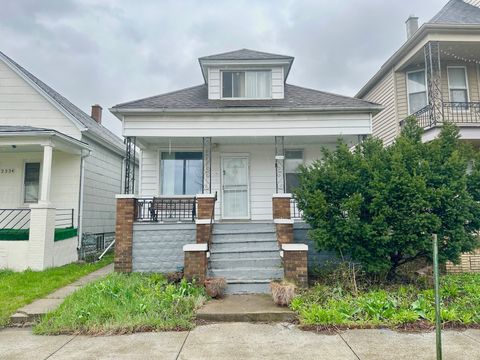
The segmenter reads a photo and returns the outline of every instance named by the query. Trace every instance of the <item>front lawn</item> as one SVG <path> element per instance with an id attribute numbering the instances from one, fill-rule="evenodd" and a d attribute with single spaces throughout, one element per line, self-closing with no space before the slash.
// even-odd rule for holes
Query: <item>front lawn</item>
<path id="1" fill-rule="evenodd" d="M 340 286 L 317 284 L 294 299 L 291 304 L 291 308 L 299 314 L 300 323 L 306 327 L 317 326 L 321 328 L 338 327 L 410 327 L 434 325 L 435 318 L 433 289 L 423 289 L 416 285 L 401 285 L 379 286 L 355 292 Z M 441 276 L 442 318 L 445 326 L 478 326 L 480 322 L 480 274 L 460 274 Z"/>
<path id="2" fill-rule="evenodd" d="M 128 274 L 114 273 L 101 280 L 91 283 L 68 297 L 58 309 L 46 315 L 34 328 L 34 334 L 116 334 L 147 331 L 184 330 L 194 327 L 195 311 L 205 300 L 205 292 L 203 287 L 198 287 L 184 280 L 177 284 L 169 283 L 164 276 L 156 274 L 142 274 L 136 273 Z"/>
<path id="3" fill-rule="evenodd" d="M 28 270 L 21 272 L 15 272 L 8 270 L 0 270 L 0 327 L 4 326 L 8 323 L 10 315 L 14 313 L 17 309 L 37 299 L 41 298 L 59 288 L 69 284 L 86 275 L 112 262 L 113 256 L 110 255 L 105 257 L 100 261 L 96 263 L 87 263 L 85 264 L 75 263 L 42 271 L 34 271 Z"/>

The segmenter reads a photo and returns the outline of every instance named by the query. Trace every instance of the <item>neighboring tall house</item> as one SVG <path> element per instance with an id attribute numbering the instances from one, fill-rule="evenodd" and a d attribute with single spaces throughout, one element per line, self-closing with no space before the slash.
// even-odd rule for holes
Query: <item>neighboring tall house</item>
<path id="1" fill-rule="evenodd" d="M 122 193 L 122 171 L 124 152 L 123 141 L 101 125 L 102 108 L 98 105 L 92 106 L 92 116 L 88 115 L 0 51 L 0 266 L 19 270 L 27 268 L 39 269 L 59 265 L 76 260 L 80 241 L 78 234 L 92 233 L 96 234 L 113 233 L 115 226 L 115 194 Z M 103 235 L 97 235 L 94 246 L 103 247 Z"/>
<path id="2" fill-rule="evenodd" d="M 209 275 L 227 277 L 230 292 L 266 291 L 270 278 L 283 277 L 274 226 L 285 226 L 285 232 L 279 231 L 290 241 L 292 217 L 299 217 L 295 207 L 290 208 L 290 193 L 297 183 L 296 172 L 298 165 L 310 163 L 321 156 L 321 147 L 334 147 L 339 136 L 352 145 L 371 132 L 371 118 L 382 108 L 375 103 L 291 85 L 286 83 L 293 61 L 293 57 L 242 49 L 226 53 L 198 58 L 205 83 L 200 85 L 160 95 L 116 105 L 110 111 L 123 122 L 123 135 L 140 147 L 139 197 L 136 201 L 135 222 L 133 229 L 133 245 L 130 235 L 121 238 L 117 231 L 117 244 L 121 252 L 116 261 L 117 269 L 129 271 L 174 271 L 183 265 L 182 245 L 192 242 L 209 242 L 209 226 L 213 210 L 209 208 L 215 198 L 213 234 L 209 262 Z M 196 220 L 196 227 L 187 223 Z"/>
<path id="3" fill-rule="evenodd" d="M 463 139 L 480 145 L 480 8 L 475 5 L 478 1 L 451 0 L 428 22 L 418 28 L 418 18 L 412 16 L 406 21 L 407 29 L 407 40 L 387 61 L 359 92 L 356 96 L 365 100 L 377 102 L 386 108 L 373 118 L 373 134 L 384 140 L 385 144 L 390 144 L 400 131 L 402 120 L 413 114 L 425 131 L 423 140 L 427 141 L 436 137 L 443 122 L 452 122 L 458 125 Z"/>

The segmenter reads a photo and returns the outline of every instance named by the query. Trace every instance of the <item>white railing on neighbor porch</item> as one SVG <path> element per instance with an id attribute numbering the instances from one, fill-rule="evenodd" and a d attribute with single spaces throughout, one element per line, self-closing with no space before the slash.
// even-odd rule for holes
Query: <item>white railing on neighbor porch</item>
<path id="1" fill-rule="evenodd" d="M 18 230 L 29 229 L 30 223 L 30 213 L 31 213 L 30 209 L 0 209 L 0 230 Z"/>

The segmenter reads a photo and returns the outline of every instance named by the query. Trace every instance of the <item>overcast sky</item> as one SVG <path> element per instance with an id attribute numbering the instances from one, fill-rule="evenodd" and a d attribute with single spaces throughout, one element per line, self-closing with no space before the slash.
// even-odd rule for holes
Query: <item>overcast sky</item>
<path id="1" fill-rule="evenodd" d="M 0 15 L 0 49 L 89 114 L 91 104 L 98 103 L 104 107 L 104 125 L 120 135 L 120 122 L 108 112 L 107 108 L 119 103 L 203 83 L 197 57 L 243 48 L 295 56 L 295 61 L 287 82 L 293 84 L 353 96 L 387 59 L 406 40 L 404 20 L 412 13 L 420 17 L 420 24 L 429 20 L 448 0 L 307 0 L 303 1 L 285 0 L 226 0 L 218 1 L 196 0 L 123 0 L 2 0 Z"/>

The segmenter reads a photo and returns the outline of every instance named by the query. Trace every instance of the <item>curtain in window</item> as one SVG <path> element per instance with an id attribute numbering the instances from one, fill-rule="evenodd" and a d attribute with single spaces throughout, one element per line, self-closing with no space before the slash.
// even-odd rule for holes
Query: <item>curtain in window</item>
<path id="1" fill-rule="evenodd" d="M 425 71 L 415 71 L 407 74 L 408 90 L 408 96 L 410 113 L 414 113 L 427 105 L 426 85 L 425 80 Z"/>

